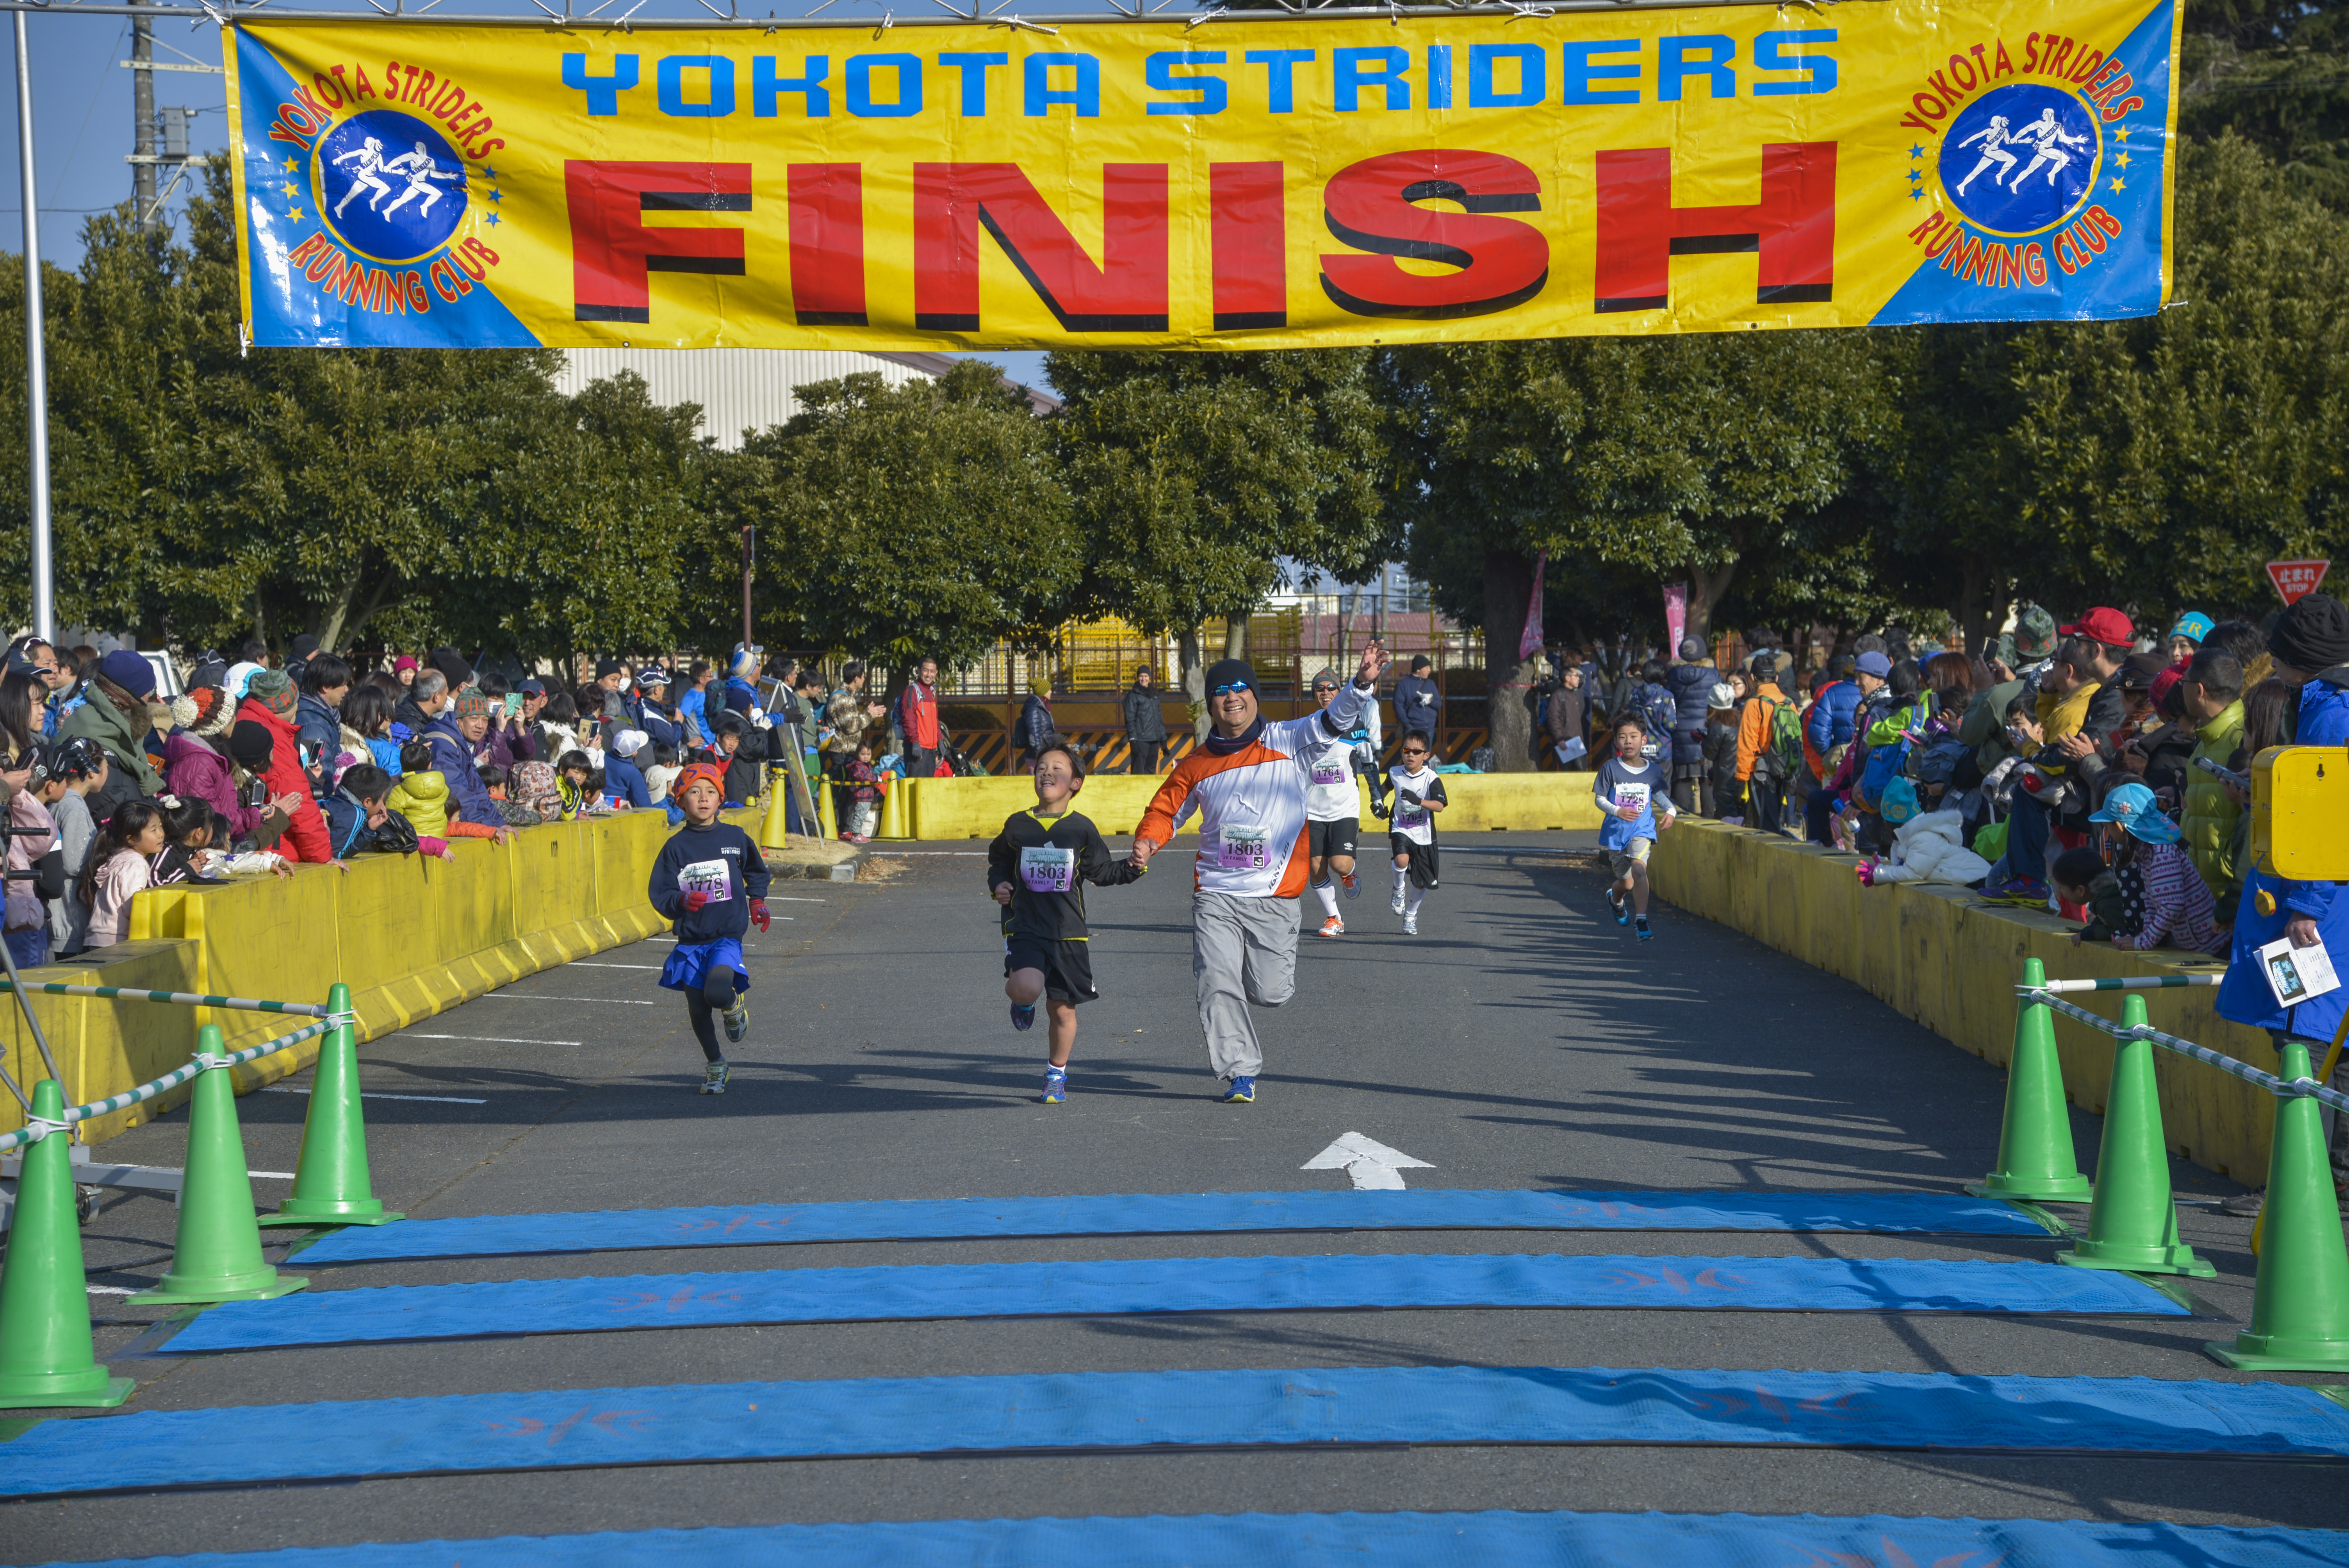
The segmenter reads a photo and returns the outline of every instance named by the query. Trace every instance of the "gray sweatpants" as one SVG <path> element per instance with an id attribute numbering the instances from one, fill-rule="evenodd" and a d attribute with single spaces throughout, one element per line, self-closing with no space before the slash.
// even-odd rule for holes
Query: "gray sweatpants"
<path id="1" fill-rule="evenodd" d="M 1299 923 L 1297 898 L 1243 897 L 1197 891 L 1194 900 L 1195 925 L 1194 966 L 1200 1016 L 1214 1071 L 1223 1079 L 1260 1074 L 1263 1058 L 1247 1004 L 1277 1008 L 1294 995 Z"/>

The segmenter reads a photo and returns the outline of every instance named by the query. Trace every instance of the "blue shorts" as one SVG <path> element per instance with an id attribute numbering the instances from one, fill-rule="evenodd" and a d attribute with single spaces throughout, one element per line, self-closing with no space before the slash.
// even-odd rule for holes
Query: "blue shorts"
<path id="1" fill-rule="evenodd" d="M 714 965 L 730 966 L 740 977 L 736 989 L 746 992 L 750 985 L 740 939 L 730 937 L 701 944 L 678 944 L 665 965 L 658 983 L 662 988 L 693 992 L 701 991 L 708 970 Z"/>

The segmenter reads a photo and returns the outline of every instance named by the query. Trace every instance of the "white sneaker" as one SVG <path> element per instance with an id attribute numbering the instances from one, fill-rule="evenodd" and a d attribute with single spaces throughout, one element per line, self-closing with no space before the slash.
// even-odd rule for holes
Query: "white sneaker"
<path id="1" fill-rule="evenodd" d="M 1406 913 L 1404 917 L 1403 928 L 1403 934 L 1410 936 L 1414 936 L 1418 934 L 1418 930 L 1415 913 Z"/>
<path id="2" fill-rule="evenodd" d="M 1406 906 L 1406 892 L 1399 887 L 1394 892 L 1391 901 L 1391 911 L 1398 915 L 1403 913 Z"/>

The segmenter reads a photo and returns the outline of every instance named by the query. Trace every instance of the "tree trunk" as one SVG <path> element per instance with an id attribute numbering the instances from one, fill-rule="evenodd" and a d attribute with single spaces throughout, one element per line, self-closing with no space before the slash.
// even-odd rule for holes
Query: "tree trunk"
<path id="1" fill-rule="evenodd" d="M 1982 655 L 2002 617 L 2011 589 L 2008 580 L 1993 573 L 1986 557 L 1975 552 L 1965 559 L 1958 600 L 1953 611 L 1964 651 L 1971 655 Z"/>
<path id="2" fill-rule="evenodd" d="M 335 651 L 360 588 L 364 573 L 364 553 L 338 591 L 323 621 L 314 624 L 313 632 L 318 638 L 321 651 L 330 653 Z"/>
<path id="3" fill-rule="evenodd" d="M 1532 721 L 1536 702 L 1533 686 L 1538 669 L 1537 656 L 1519 659 L 1517 652 L 1532 591 L 1534 562 L 1515 552 L 1487 551 L 1484 559 L 1484 621 L 1489 723 L 1497 771 L 1507 772 L 1533 771 Z"/>
<path id="4" fill-rule="evenodd" d="M 1196 627 L 1181 634 L 1177 649 L 1182 665 L 1181 685 L 1190 713 L 1195 743 L 1203 743 L 1209 727 L 1206 699 L 1205 668 L 1202 661 L 1200 632 Z"/>
<path id="5" fill-rule="evenodd" d="M 1241 659 L 1247 657 L 1247 641 L 1249 626 L 1249 616 L 1244 614 L 1236 617 L 1226 617 L 1223 658 Z"/>
<path id="6" fill-rule="evenodd" d="M 1718 567 L 1711 570 L 1694 566 L 1688 568 L 1689 594 L 1684 635 L 1694 635 L 1711 642 L 1711 620 L 1714 609 L 1726 594 L 1737 570 L 1737 559 L 1733 556 Z M 1668 657 L 1679 657 L 1679 649 L 1675 647 L 1668 651 Z"/>

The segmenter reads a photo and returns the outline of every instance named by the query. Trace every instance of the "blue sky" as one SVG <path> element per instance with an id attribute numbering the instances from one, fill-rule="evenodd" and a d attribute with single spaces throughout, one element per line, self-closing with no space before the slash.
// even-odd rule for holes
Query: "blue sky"
<path id="1" fill-rule="evenodd" d="M 122 157 L 132 150 L 133 73 L 119 67 L 129 56 L 129 22 L 121 17 L 75 15 L 65 5 L 26 18 L 32 67 L 41 254 L 50 264 L 74 269 L 84 256 L 81 231 L 88 217 L 130 197 L 132 171 Z M 226 150 L 223 77 L 191 72 L 155 72 L 157 103 L 197 108 L 190 144 L 196 152 Z M 7 28 L 0 28 L 0 52 L 8 56 L 0 76 L 0 100 L 5 100 L 6 156 L 0 159 L 0 252 L 21 253 L 15 59 Z M 220 32 L 191 7 L 192 23 L 160 19 L 153 26 L 158 61 L 218 66 Z M 1041 353 L 989 353 L 975 356 L 998 364 L 1015 380 L 1046 387 Z M 450 0 L 450 8 L 473 13 L 533 14 L 521 0 Z M 642 15 L 697 14 L 689 0 L 647 0 Z M 810 9 L 809 0 L 790 0 L 771 8 L 789 16 Z M 1054 10 L 1099 9 L 1085 0 L 1055 0 Z M 884 5 L 836 0 L 834 9 L 888 9 Z M 316 8 L 362 10 L 326 0 L 305 0 Z M 184 204 L 185 186 L 169 205 L 174 212 Z"/>

